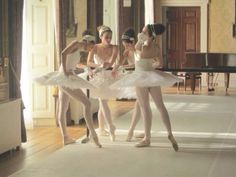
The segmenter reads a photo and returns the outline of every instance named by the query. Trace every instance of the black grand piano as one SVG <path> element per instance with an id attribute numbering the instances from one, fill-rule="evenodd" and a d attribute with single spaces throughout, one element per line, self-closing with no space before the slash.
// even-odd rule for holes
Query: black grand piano
<path id="1" fill-rule="evenodd" d="M 225 75 L 225 84 L 226 90 L 228 89 L 229 85 L 230 77 L 230 73 L 236 73 L 236 53 L 186 53 L 186 58 L 185 62 L 181 68 L 163 68 L 160 70 L 171 72 L 187 72 L 190 74 L 191 82 L 191 89 L 193 94 L 195 90 L 195 79 L 196 73 L 202 72 L 211 73 L 224 73 Z"/>

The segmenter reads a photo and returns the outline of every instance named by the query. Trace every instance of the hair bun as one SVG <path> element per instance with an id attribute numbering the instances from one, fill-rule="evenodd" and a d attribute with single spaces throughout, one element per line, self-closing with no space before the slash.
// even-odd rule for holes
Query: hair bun
<path id="1" fill-rule="evenodd" d="M 89 30 L 85 30 L 84 32 L 83 30 L 82 36 L 90 35 L 93 36 L 93 33 Z"/>
<path id="2" fill-rule="evenodd" d="M 135 33 L 134 29 L 130 28 L 128 28 L 123 34 L 132 38 L 135 38 Z"/>
<path id="3" fill-rule="evenodd" d="M 97 27 L 98 32 L 102 27 L 102 25 L 101 25 Z"/>
<path id="4" fill-rule="evenodd" d="M 153 24 L 154 31 L 156 35 L 160 35 L 164 33 L 165 31 L 165 26 L 161 24 Z"/>
<path id="5" fill-rule="evenodd" d="M 130 28 L 129 28 L 123 33 L 122 38 L 122 40 L 127 42 L 130 43 L 134 42 L 136 38 L 136 37 L 134 29 Z"/>

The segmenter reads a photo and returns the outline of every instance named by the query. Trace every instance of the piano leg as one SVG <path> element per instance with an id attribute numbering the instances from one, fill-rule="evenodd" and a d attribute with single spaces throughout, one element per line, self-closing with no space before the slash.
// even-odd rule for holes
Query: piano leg
<path id="1" fill-rule="evenodd" d="M 212 73 L 207 73 L 207 78 L 208 92 L 210 91 L 214 91 L 214 73 L 210 72 Z"/>
<path id="2" fill-rule="evenodd" d="M 196 81 L 196 74 L 194 73 L 190 73 L 191 83 L 191 88 L 192 94 L 194 94 Z"/>
<path id="3" fill-rule="evenodd" d="M 226 92 L 227 92 L 229 87 L 230 73 L 224 73 L 224 79 Z"/>

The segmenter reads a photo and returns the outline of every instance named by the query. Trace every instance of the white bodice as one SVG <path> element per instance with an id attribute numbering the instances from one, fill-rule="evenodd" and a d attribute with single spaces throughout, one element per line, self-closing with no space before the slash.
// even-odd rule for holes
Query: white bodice
<path id="1" fill-rule="evenodd" d="M 72 72 L 76 69 L 76 65 L 80 62 L 80 50 L 76 50 L 76 51 L 67 55 L 66 64 L 66 70 L 68 71 L 72 71 Z M 60 70 L 61 72 L 62 70 L 62 65 L 61 63 Z"/>
<path id="2" fill-rule="evenodd" d="M 151 58 L 147 59 L 149 58 L 146 59 L 142 58 L 136 54 L 134 55 L 135 57 L 135 71 L 150 71 L 154 70 L 153 65 L 153 60 Z"/>
<path id="3" fill-rule="evenodd" d="M 105 61 L 106 62 L 106 61 L 103 60 L 103 59 L 101 59 L 97 54 L 94 54 L 94 63 L 99 65 L 103 65 Z M 115 63 L 113 64 L 114 67 Z M 108 61 L 107 62 L 108 62 Z"/>
<path id="4" fill-rule="evenodd" d="M 94 54 L 94 63 L 100 65 L 101 65 L 105 62 L 96 54 Z"/>

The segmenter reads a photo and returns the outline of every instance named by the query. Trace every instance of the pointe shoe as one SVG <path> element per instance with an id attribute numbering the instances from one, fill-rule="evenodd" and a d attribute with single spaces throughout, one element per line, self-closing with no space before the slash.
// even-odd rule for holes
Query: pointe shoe
<path id="1" fill-rule="evenodd" d="M 151 143 L 150 144 L 150 140 L 145 140 L 145 139 L 141 141 L 136 144 L 135 147 L 140 148 L 145 147 L 149 147 Z"/>
<path id="2" fill-rule="evenodd" d="M 89 139 L 91 138 L 87 137 L 81 140 L 82 145 L 83 144 L 85 144 L 89 142 L 91 140 Z"/>
<path id="3" fill-rule="evenodd" d="M 109 136 L 109 132 L 107 130 L 103 129 L 104 130 L 99 130 L 98 134 L 100 135 L 98 136 Z"/>
<path id="4" fill-rule="evenodd" d="M 97 136 L 93 137 L 92 138 L 92 139 L 94 143 L 98 148 L 102 148 L 102 145 L 101 145 Z"/>
<path id="5" fill-rule="evenodd" d="M 133 136 L 133 132 L 130 132 L 129 130 L 126 140 L 127 142 L 131 142 Z"/>
<path id="6" fill-rule="evenodd" d="M 110 138 L 113 143 L 115 140 L 115 133 L 116 127 L 114 125 L 110 128 L 109 133 L 110 131 Z"/>
<path id="7" fill-rule="evenodd" d="M 144 138 L 145 137 L 145 133 L 139 133 L 137 134 L 133 137 L 140 139 L 140 138 Z"/>
<path id="8" fill-rule="evenodd" d="M 64 138 L 63 143 L 65 145 L 72 144 L 76 142 L 76 140 L 71 138 Z"/>
<path id="9" fill-rule="evenodd" d="M 176 153 L 179 149 L 178 145 L 173 135 L 168 135 L 168 138 L 172 144 L 172 146 Z"/>

